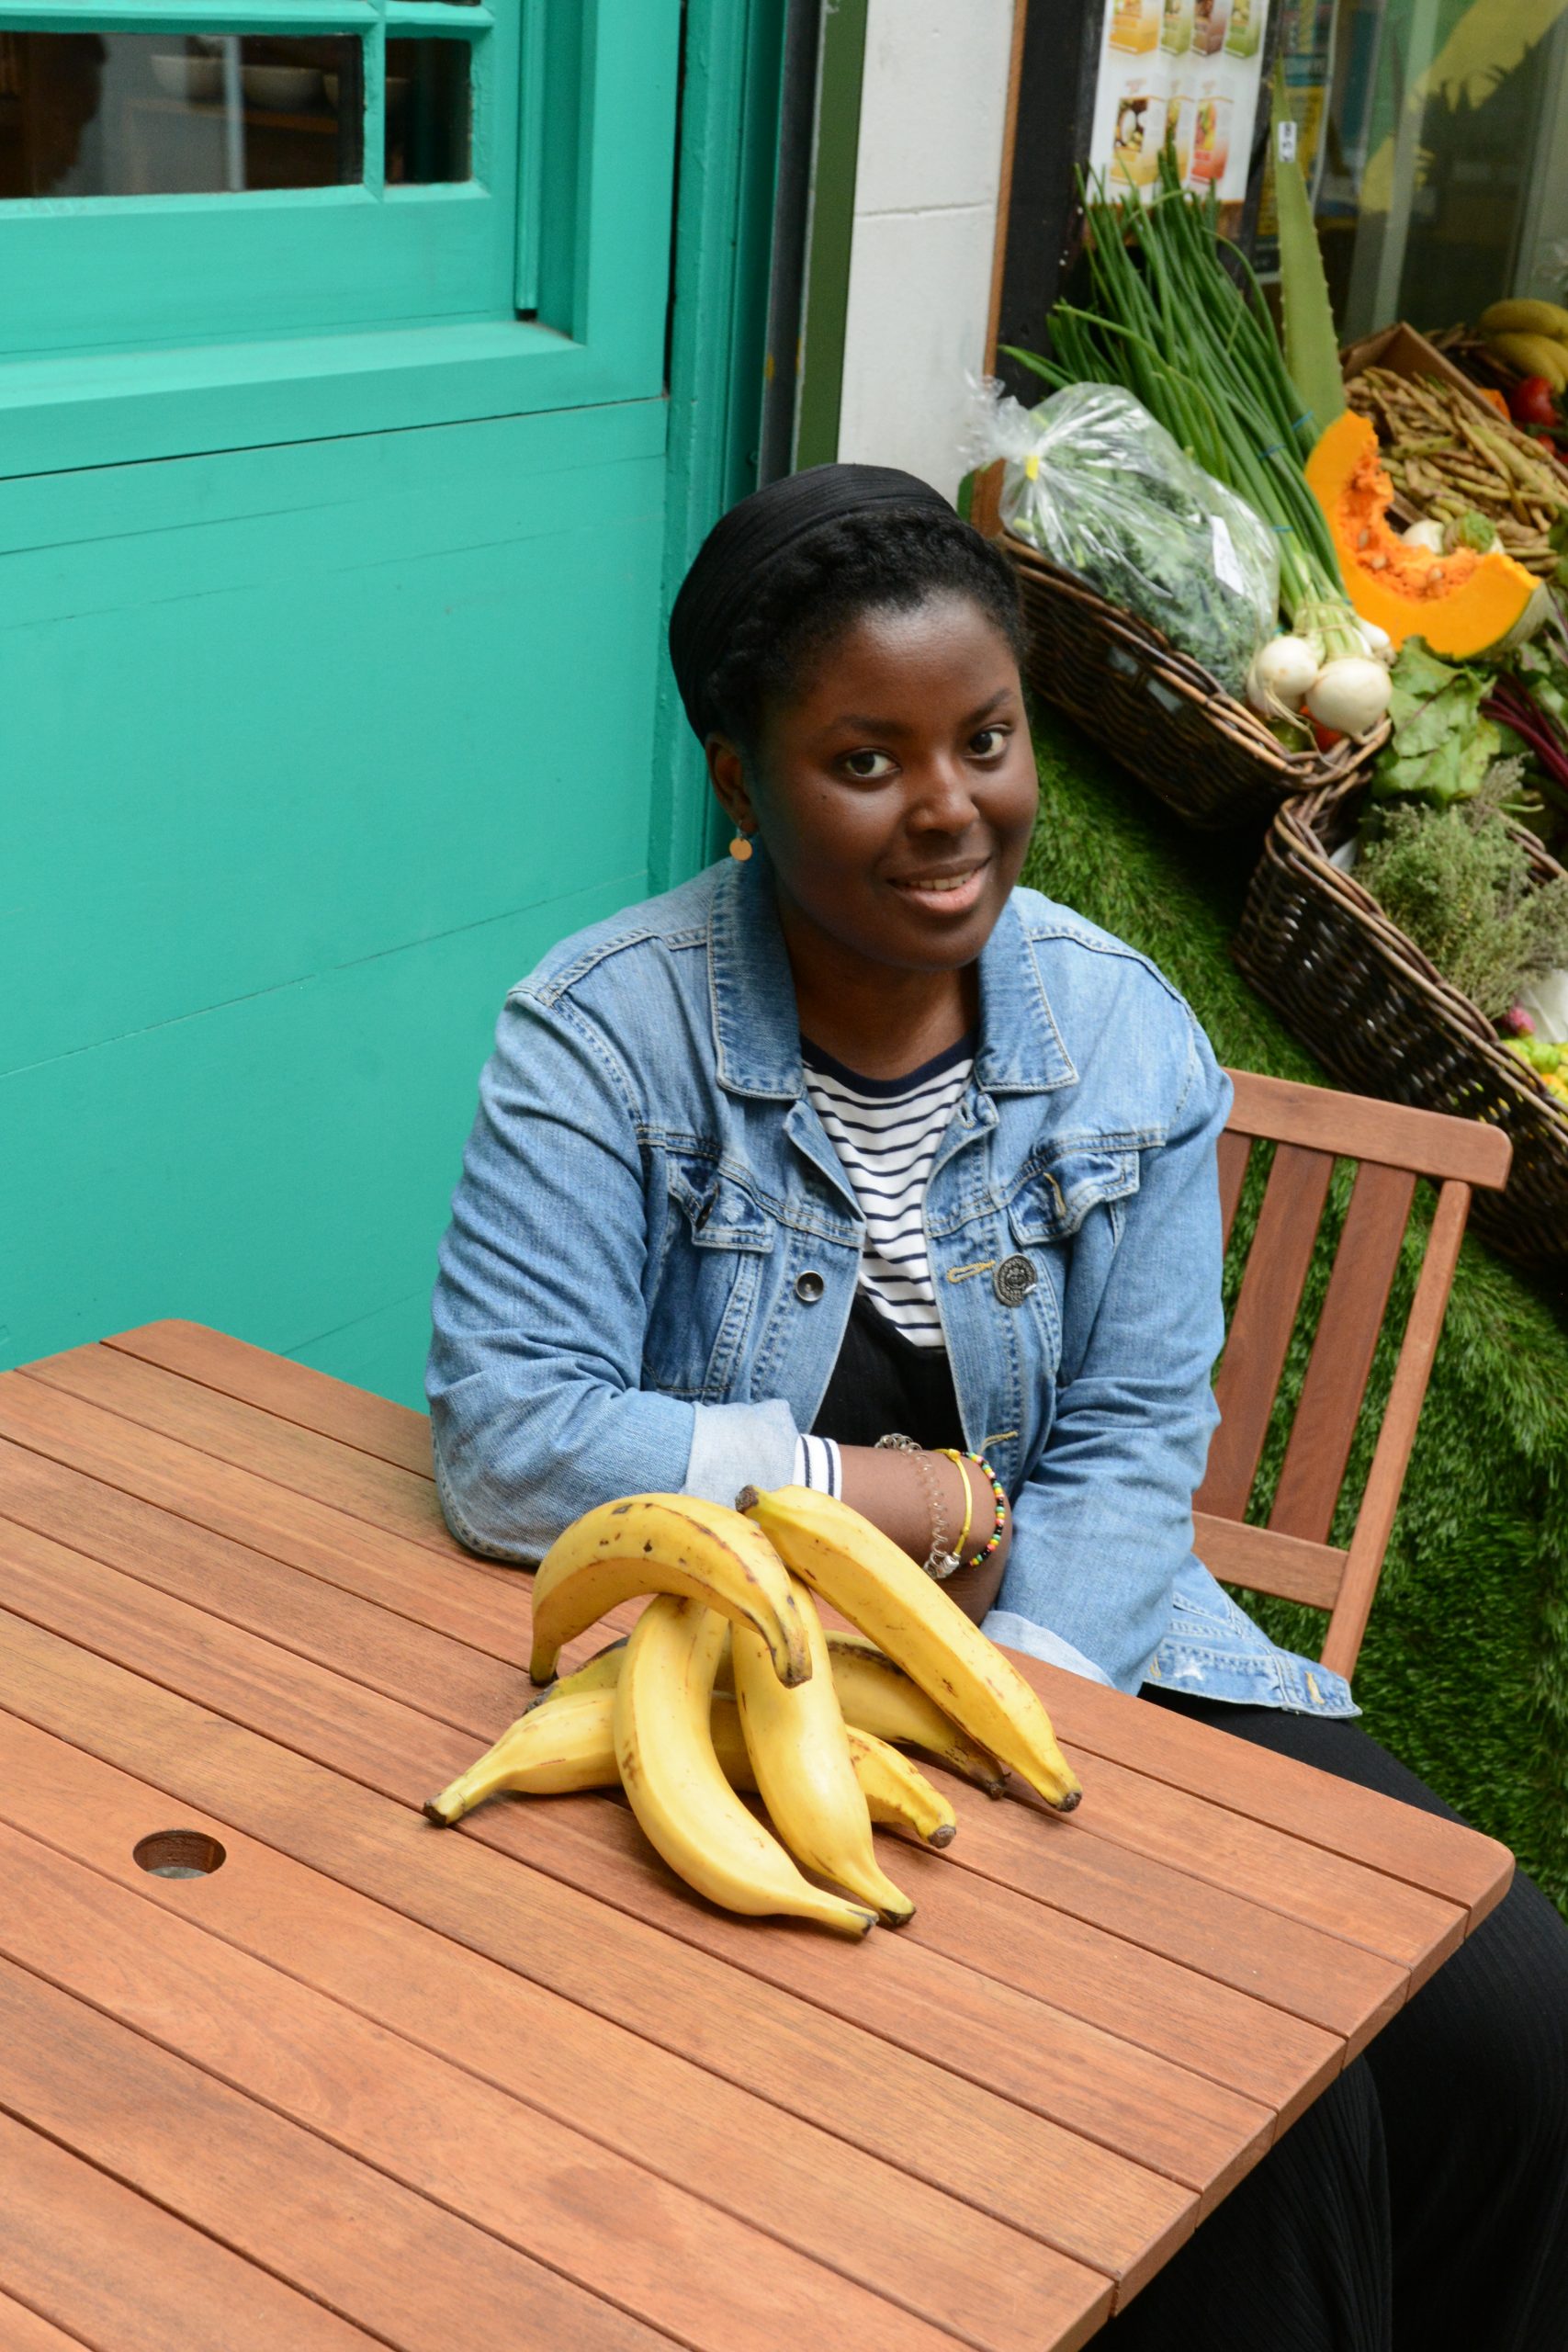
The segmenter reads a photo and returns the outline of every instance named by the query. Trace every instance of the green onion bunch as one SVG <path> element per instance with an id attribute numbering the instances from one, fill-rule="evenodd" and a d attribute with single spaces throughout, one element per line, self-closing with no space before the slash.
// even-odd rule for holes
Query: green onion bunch
<path id="1" fill-rule="evenodd" d="M 1057 301 L 1049 315 L 1050 358 L 1016 349 L 1010 355 L 1057 389 L 1077 382 L 1117 383 L 1131 391 L 1204 470 L 1241 497 L 1271 526 L 1279 539 L 1282 604 L 1294 621 L 1331 631 L 1346 599 L 1328 523 L 1304 478 L 1303 462 L 1316 437 L 1316 424 L 1296 391 L 1255 274 L 1240 250 L 1219 234 L 1213 196 L 1202 202 L 1183 192 L 1169 146 L 1161 151 L 1158 193 L 1110 201 L 1102 183 L 1083 188 L 1092 306 Z"/>

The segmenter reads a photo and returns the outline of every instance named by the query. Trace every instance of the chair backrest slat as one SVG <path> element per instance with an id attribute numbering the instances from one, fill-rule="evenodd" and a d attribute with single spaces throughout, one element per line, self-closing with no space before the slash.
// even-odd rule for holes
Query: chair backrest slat
<path id="1" fill-rule="evenodd" d="M 1309 1085 L 1231 1069 L 1235 1098 L 1229 1126 L 1245 1134 L 1326 1150 L 1342 1157 L 1411 1168 L 1435 1180 L 1459 1179 L 1475 1186 L 1499 1187 L 1506 1181 L 1512 1147 L 1505 1132 L 1476 1120 L 1425 1111 Z"/>
<path id="2" fill-rule="evenodd" d="M 1222 1225 L 1222 1249 L 1228 1247 L 1246 1178 L 1252 1148 L 1252 1137 L 1228 1127 L 1218 1139 L 1217 1150 Z"/>
<path id="3" fill-rule="evenodd" d="M 1334 1165 L 1334 1154 L 1285 1143 L 1276 1152 L 1214 1389 L 1223 1419 L 1212 1441 L 1207 1473 L 1193 1506 L 1213 1516 L 1244 1519 L 1267 1433 L 1275 1395 L 1295 1320 Z"/>
<path id="4" fill-rule="evenodd" d="M 1347 1677 L 1353 1669 L 1377 1588 L 1439 1336 L 1470 1205 L 1472 1186 L 1459 1180 L 1442 1183 L 1383 1420 L 1348 1556 L 1341 1589 L 1325 1642 L 1322 1662 Z"/>
<path id="5" fill-rule="evenodd" d="M 1319 1543 L 1326 1542 L 1348 1464 L 1415 1192 L 1415 1172 L 1367 1161 L 1359 1168 L 1269 1522 L 1274 1531 Z"/>
<path id="6" fill-rule="evenodd" d="M 1194 1550 L 1217 1578 L 1326 1610 L 1332 1609 L 1337 1598 L 1347 1559 L 1345 1551 L 1278 1534 L 1274 1530 L 1194 1511 Z"/>
<path id="7" fill-rule="evenodd" d="M 1329 1610 L 1323 1664 L 1347 1677 L 1353 1671 L 1382 1566 L 1474 1187 L 1502 1188 L 1513 1156 L 1508 1136 L 1486 1125 L 1233 1069 L 1235 1105 L 1218 1148 L 1220 1207 L 1228 1246 L 1256 1140 L 1276 1148 L 1214 1389 L 1221 1412 L 1204 1481 L 1193 1501 L 1196 1552 L 1221 1579 Z M 1418 1177 L 1436 1182 L 1439 1194 L 1348 1550 L 1326 1543 L 1362 1408 Z M 1337 1159 L 1359 1163 L 1267 1528 L 1247 1521 L 1248 1509 Z"/>

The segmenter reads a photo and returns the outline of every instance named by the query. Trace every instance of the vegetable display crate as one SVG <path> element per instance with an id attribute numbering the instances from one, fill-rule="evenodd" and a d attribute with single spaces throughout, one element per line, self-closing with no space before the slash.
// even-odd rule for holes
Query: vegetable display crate
<path id="1" fill-rule="evenodd" d="M 1353 832 L 1366 788 L 1354 779 L 1291 803 L 1276 814 L 1249 890 L 1233 953 L 1245 976 L 1339 1085 L 1385 1100 L 1489 1122 L 1505 1128 L 1515 1148 L 1506 1191 L 1475 1194 L 1472 1221 L 1494 1249 L 1517 1261 L 1542 1267 L 1568 1260 L 1568 1110 L 1500 1040 L 1481 1011 L 1449 983 L 1359 884 L 1330 861 Z M 1540 886 L 1563 871 L 1531 833 L 1516 830 Z"/>
<path id="2" fill-rule="evenodd" d="M 1038 692 L 1062 707 L 1192 828 L 1211 831 L 1266 823 L 1284 802 L 1359 777 L 1388 737 L 1388 722 L 1362 742 L 1341 741 L 1327 752 L 1287 750 L 1247 706 L 1225 692 L 1208 672 L 1134 616 L 1107 603 L 1084 582 L 1045 560 L 1025 543 L 999 531 L 992 533 L 1017 571 L 1027 627 L 1026 675 Z"/>

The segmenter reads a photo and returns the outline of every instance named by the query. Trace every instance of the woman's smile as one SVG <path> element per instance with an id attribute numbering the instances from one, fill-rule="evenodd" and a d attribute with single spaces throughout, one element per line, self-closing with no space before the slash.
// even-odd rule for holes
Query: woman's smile
<path id="1" fill-rule="evenodd" d="M 992 859 L 988 856 L 953 864 L 919 874 L 888 877 L 891 885 L 907 902 L 936 916 L 951 918 L 967 912 L 976 905 L 984 891 Z"/>

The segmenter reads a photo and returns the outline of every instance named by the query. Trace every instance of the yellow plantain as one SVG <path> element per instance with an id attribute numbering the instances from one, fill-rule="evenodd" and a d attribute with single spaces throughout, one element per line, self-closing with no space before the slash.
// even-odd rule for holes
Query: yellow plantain
<path id="1" fill-rule="evenodd" d="M 551 1688 L 478 1761 L 423 1808 L 429 1819 L 449 1826 L 491 1796 L 503 1792 L 539 1796 L 620 1787 L 614 1736 L 615 1675 L 607 1672 L 592 1688 L 574 1688 L 576 1677 Z M 941 1848 L 952 1840 L 956 1823 L 951 1807 L 908 1759 L 869 1734 L 846 1725 L 852 1758 L 874 1823 L 907 1829 L 928 1844 Z M 720 1765 L 732 1787 L 754 1793 L 756 1782 L 734 1697 L 715 1693 L 709 1727 Z M 626 1645 L 623 1641 L 589 1664 L 596 1668 L 612 1660 L 617 1672 Z"/>
<path id="2" fill-rule="evenodd" d="M 795 1576 L 878 1644 L 968 1735 L 1018 1773 L 1055 1810 L 1069 1811 L 1078 1804 L 1082 1790 L 1056 1742 L 1044 1707 L 1008 1658 L 900 1548 L 847 1505 L 824 1493 L 791 1485 L 768 1493 L 748 1488 L 737 1501 L 770 1539 Z"/>
<path id="3" fill-rule="evenodd" d="M 774 1826 L 798 1862 L 874 1908 L 887 1926 L 905 1925 L 915 1906 L 883 1872 L 876 1860 L 868 1807 L 855 1773 L 836 1692 L 824 1634 L 811 1595 L 801 1587 L 796 1595 L 813 1663 L 810 1678 L 793 1689 L 779 1682 L 763 1641 L 746 1625 L 733 1627 L 733 1675 L 741 1727 L 761 1794 Z"/>
<path id="4" fill-rule="evenodd" d="M 545 1686 L 531 1696 L 525 1713 L 564 1696 L 596 1691 L 613 1691 L 618 1679 L 628 1636 L 621 1636 L 598 1652 L 572 1673 Z"/>
<path id="5" fill-rule="evenodd" d="M 754 1629 L 766 1644 L 777 1677 L 790 1685 L 806 1680 L 810 1671 L 809 1653 L 787 1572 L 766 1540 L 728 1508 L 685 1496 L 649 1494 L 606 1503 L 581 1517 L 549 1547 L 535 1576 L 530 1678 L 537 1685 L 550 1681 L 561 1646 L 623 1600 L 652 1592 L 690 1598 Z"/>
<path id="6" fill-rule="evenodd" d="M 866 1635 L 826 1628 L 833 1679 L 846 1724 L 892 1745 L 915 1747 L 931 1755 L 994 1797 L 1003 1794 L 1008 1775 L 997 1759 L 971 1740 L 910 1678 Z"/>
<path id="7" fill-rule="evenodd" d="M 945 1844 L 947 1839 L 931 1838 L 923 1823 L 953 1817 L 947 1803 L 911 1766 L 905 1766 L 924 1793 L 911 1793 L 912 1808 L 878 1813 L 877 1800 L 891 1804 L 888 1770 L 877 1760 L 862 1769 L 867 1753 L 907 1745 L 923 1749 L 995 1798 L 1004 1792 L 1008 1775 L 1002 1766 L 971 1741 L 868 1636 L 836 1627 L 824 1627 L 834 1683 L 857 1771 L 875 1825 L 909 1827 L 928 1843 Z M 732 1785 L 755 1790 L 735 1709 L 730 1659 L 728 1650 L 720 1658 L 712 1720 L 716 1747 Z M 536 1706 L 580 1689 L 613 1689 L 626 1650 L 625 1638 L 601 1652 L 575 1674 L 550 1687 L 531 1702 Z"/>
<path id="8" fill-rule="evenodd" d="M 957 1832 L 957 1817 L 951 1804 L 899 1748 L 868 1732 L 846 1723 L 846 1733 L 857 1778 L 874 1824 L 907 1830 L 922 1844 L 940 1849 L 951 1844 Z"/>
<path id="9" fill-rule="evenodd" d="M 705 1897 L 730 1910 L 750 1915 L 786 1914 L 807 1918 L 857 1938 L 874 1924 L 872 1912 L 812 1885 L 731 1789 L 716 1757 L 710 1724 L 714 1681 L 725 1635 L 725 1620 L 701 1602 L 662 1594 L 651 1601 L 632 1633 L 614 1699 L 615 1747 L 622 1785 L 642 1829 L 668 1864 Z"/>
<path id="10" fill-rule="evenodd" d="M 601 1787 L 615 1781 L 613 1722 L 614 1689 L 567 1691 L 564 1686 L 545 1703 L 535 1705 L 507 1729 L 488 1751 L 423 1808 L 429 1819 L 449 1826 L 488 1797 L 505 1791 L 538 1795 L 566 1793 Z"/>

